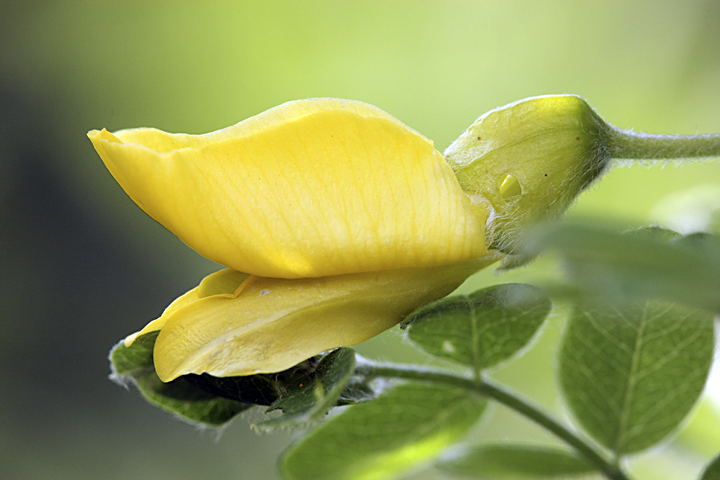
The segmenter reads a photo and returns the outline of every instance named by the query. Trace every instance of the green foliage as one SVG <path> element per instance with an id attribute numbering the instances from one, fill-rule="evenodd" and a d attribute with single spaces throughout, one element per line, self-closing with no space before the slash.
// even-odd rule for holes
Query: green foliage
<path id="1" fill-rule="evenodd" d="M 547 251 L 556 252 L 562 260 L 568 281 L 557 291 L 573 298 L 597 298 L 618 303 L 631 303 L 647 298 L 656 298 L 720 312 L 720 290 L 715 287 L 720 284 L 720 242 L 714 235 L 702 234 L 679 236 L 673 232 L 657 228 L 622 233 L 606 227 L 566 223 L 545 227 L 528 236 L 526 247 L 532 255 Z"/>
<path id="2" fill-rule="evenodd" d="M 353 350 L 348 348 L 340 348 L 324 356 L 318 363 L 313 375 L 300 380 L 288 388 L 285 394 L 279 397 L 268 409 L 266 413 L 282 409 L 283 415 L 262 422 L 256 425 L 259 430 L 267 432 L 279 428 L 296 426 L 310 423 L 319 419 L 329 411 L 338 401 L 354 371 L 355 363 L 355 354 Z"/>
<path id="3" fill-rule="evenodd" d="M 509 358 L 528 343 L 546 319 L 552 307 L 550 300 L 538 287 L 522 284 L 505 284 L 482 289 L 470 295 L 445 298 L 422 307 L 411 314 L 404 325 L 409 339 L 420 348 L 433 355 L 469 366 L 478 372 Z"/>
<path id="4" fill-rule="evenodd" d="M 503 387 L 497 387 L 483 377 L 484 371 L 514 356 L 533 339 L 553 307 L 549 297 L 539 287 L 523 284 L 503 284 L 431 303 L 410 314 L 402 325 L 410 342 L 425 352 L 468 368 L 465 375 L 413 366 L 393 366 L 364 361 L 357 363 L 354 350 L 344 347 L 307 360 L 283 372 L 222 379 L 208 375 L 187 375 L 165 384 L 155 374 L 152 352 L 157 332 L 141 336 L 130 348 L 120 343 L 110 352 L 114 379 L 122 384 L 133 383 L 148 401 L 192 423 L 219 427 L 252 406 L 264 406 L 270 416 L 253 426 L 261 432 L 312 426 L 282 456 L 279 469 L 287 480 L 389 480 L 436 461 L 447 447 L 454 445 L 477 421 L 486 407 L 486 397 L 499 402 L 547 428 L 574 449 L 568 451 L 538 446 L 503 444 L 459 448 L 435 465 L 447 474 L 480 479 L 570 478 L 598 472 L 613 480 L 629 480 L 619 468 L 565 426 Z M 720 312 L 720 240 L 709 234 L 681 235 L 655 226 L 621 233 L 604 228 L 568 224 L 538 231 L 523 256 L 554 250 L 564 262 L 567 283 L 546 285 L 546 290 L 575 303 L 560 346 L 558 362 L 559 383 L 571 412 L 582 428 L 617 459 L 652 447 L 669 435 L 687 416 L 704 388 L 714 351 L 714 326 L 711 312 Z M 709 464 L 701 480 L 720 479 L 720 459 Z M 385 377 L 412 381 L 383 391 Z M 347 409 L 316 426 L 336 406 Z"/>
<path id="5" fill-rule="evenodd" d="M 716 456 L 708 465 L 704 471 L 702 475 L 700 480 L 720 480 L 720 455 Z"/>
<path id="6" fill-rule="evenodd" d="M 372 402 L 357 405 L 328 420 L 289 448 L 280 460 L 280 468 L 286 478 L 294 480 L 330 480 L 389 479 L 428 462 L 465 434 L 480 417 L 485 408 L 485 400 L 461 388 L 409 383 L 392 388 Z"/>
<path id="7" fill-rule="evenodd" d="M 335 405 L 350 407 L 306 433 L 281 457 L 280 470 L 288 480 L 323 480 L 390 479 L 429 464 L 477 423 L 486 406 L 484 394 L 545 426 L 577 450 L 571 451 L 524 445 L 490 445 L 462 448 L 436 465 L 451 475 L 482 479 L 566 478 L 600 470 L 610 479 L 627 480 L 625 475 L 562 426 L 518 397 L 483 380 L 480 373 L 519 352 L 536 334 L 553 306 L 541 289 L 526 284 L 506 284 L 435 302 L 410 314 L 404 324 L 409 340 L 426 352 L 466 366 L 474 374 L 471 378 L 446 372 L 363 362 L 357 365 L 354 350 L 343 347 L 308 360 L 288 370 L 273 374 L 220 378 L 207 375 L 187 375 L 165 385 L 155 374 L 152 352 L 157 333 L 141 336 L 130 348 L 118 343 L 111 353 L 114 379 L 124 383 L 131 381 L 150 402 L 189 421 L 212 426 L 222 425 L 253 405 L 267 406 L 266 413 L 283 412 L 254 426 L 261 432 L 317 424 Z M 711 313 L 658 301 L 628 302 L 614 295 L 577 295 L 586 301 L 574 306 L 559 352 L 559 374 L 562 391 L 575 418 L 592 437 L 619 457 L 652 447 L 672 432 L 690 411 L 704 387 L 714 351 L 714 327 Z M 619 245 L 650 245 L 712 255 L 717 247 L 714 237 L 703 235 L 683 236 L 653 227 L 616 236 Z M 424 382 L 400 384 L 377 397 L 378 377 L 399 378 Z M 718 460 L 708 468 L 703 479 L 716 478 Z M 634 268 L 637 275 L 643 271 L 640 262 Z M 589 301 L 599 297 L 616 302 Z"/>
<path id="8" fill-rule="evenodd" d="M 437 464 L 439 468 L 448 473 L 468 478 L 487 480 L 542 479 L 567 478 L 590 473 L 594 471 L 594 467 L 572 452 L 554 448 L 520 445 L 498 444 L 463 448 Z"/>
<path id="9" fill-rule="evenodd" d="M 239 413 L 255 405 L 267 406 L 266 413 L 283 412 L 254 425 L 261 432 L 312 425 L 323 419 L 334 406 L 349 406 L 346 410 L 305 433 L 280 459 L 280 470 L 287 480 L 323 480 L 390 479 L 432 463 L 445 449 L 458 441 L 480 418 L 490 397 L 543 425 L 577 450 L 570 451 L 534 446 L 500 444 L 460 448 L 436 465 L 448 474 L 481 479 L 568 478 L 599 470 L 611 479 L 628 480 L 624 474 L 561 425 L 519 397 L 482 380 L 481 371 L 511 357 L 529 343 L 547 317 L 553 305 L 543 291 L 528 284 L 504 284 L 428 304 L 409 315 L 404 324 L 409 339 L 425 352 L 466 366 L 474 375 L 470 377 L 439 371 L 362 362 L 357 365 L 354 350 L 343 347 L 308 360 L 288 370 L 274 374 L 221 378 L 205 375 L 187 375 L 165 385 L 155 374 L 152 352 L 157 333 L 141 336 L 130 348 L 121 343 L 110 352 L 115 380 L 134 383 L 148 401 L 189 421 L 212 426 L 223 425 Z M 559 381 L 571 412 L 588 434 L 619 457 L 655 446 L 682 422 L 703 390 L 714 352 L 714 327 L 711 313 L 658 301 L 629 302 L 624 296 L 599 289 L 590 294 L 580 281 L 575 292 L 582 301 L 573 308 L 559 352 Z M 612 263 L 642 247 L 656 255 L 673 251 L 712 258 L 718 247 L 714 237 L 705 235 L 684 236 L 652 227 L 623 234 L 607 234 L 611 247 L 594 264 L 609 266 L 607 280 L 618 273 Z M 567 259 L 586 258 L 579 248 L 580 239 L 589 241 L 588 231 L 577 230 L 578 235 L 563 252 Z M 377 397 L 378 377 L 423 381 L 395 386 Z M 628 271 L 635 280 L 648 275 L 640 258 Z M 703 480 L 719 478 L 717 459 L 705 472 Z M 678 271 L 670 269 L 656 284 L 667 287 Z"/>
<path id="10" fill-rule="evenodd" d="M 220 426 L 229 421 L 239 413 L 251 407 L 251 404 L 221 397 L 200 389 L 184 376 L 168 383 L 163 383 L 155 372 L 152 352 L 158 332 L 151 332 L 140 337 L 128 348 L 121 342 L 114 347 L 110 354 L 110 358 L 113 371 L 111 378 L 123 385 L 132 381 L 146 400 L 164 410 L 174 414 L 189 422 L 210 426 Z"/>
<path id="11" fill-rule="evenodd" d="M 263 432 L 306 424 L 317 420 L 336 404 L 348 405 L 373 398 L 374 392 L 367 384 L 357 380 L 349 384 L 355 365 L 355 355 L 353 350 L 345 348 L 335 350 L 323 356 L 310 359 L 288 370 L 274 374 L 220 378 L 207 375 L 186 375 L 165 384 L 158 378 L 154 368 L 152 352 L 158 332 L 152 332 L 138 338 L 129 348 L 122 342 L 115 346 L 110 355 L 113 372 L 112 378 L 122 384 L 132 382 L 149 402 L 190 422 L 213 426 L 219 426 L 228 422 L 239 413 L 256 405 L 267 406 L 266 414 L 280 409 L 283 414 L 259 423 L 256 428 Z"/>
<path id="12" fill-rule="evenodd" d="M 592 436 L 619 456 L 648 448 L 661 440 L 677 427 L 693 406 L 704 387 L 713 356 L 714 346 L 714 329 L 712 316 L 705 312 L 657 302 L 646 302 L 632 306 L 626 304 L 621 308 L 612 305 L 575 307 L 561 346 L 559 375 L 561 385 L 569 406 L 577 419 Z"/>
<path id="13" fill-rule="evenodd" d="M 182 377 L 201 389 L 217 396 L 257 405 L 269 406 L 276 402 L 291 389 L 304 381 L 308 383 L 313 375 L 319 359 L 312 358 L 297 365 L 291 369 L 273 374 L 266 374 L 249 376 L 229 377 L 215 377 L 207 374 L 197 375 L 187 375 Z"/>

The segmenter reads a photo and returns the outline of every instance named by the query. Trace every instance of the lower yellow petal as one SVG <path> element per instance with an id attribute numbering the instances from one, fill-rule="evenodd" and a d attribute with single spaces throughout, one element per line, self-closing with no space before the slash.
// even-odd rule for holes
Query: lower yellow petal
<path id="1" fill-rule="evenodd" d="M 235 298 L 249 282 L 250 276 L 230 269 L 224 269 L 206 276 L 201 282 L 199 286 L 191 290 L 179 297 L 168 306 L 160 317 L 152 321 L 141 330 L 132 334 L 125 338 L 124 343 L 127 348 L 135 342 L 136 338 L 149 332 L 161 330 L 169 318 L 177 311 L 203 298 L 214 296 L 220 296 L 226 298 Z"/>
<path id="2" fill-rule="evenodd" d="M 202 298 L 177 310 L 167 319 L 155 344 L 154 356 L 157 373 L 163 381 L 169 381 L 181 375 L 207 373 L 217 376 L 233 376 L 282 371 L 310 357 L 328 349 L 360 343 L 390 328 L 416 307 L 446 295 L 454 290 L 472 273 L 498 260 L 497 253 L 490 253 L 478 259 L 448 266 L 389 270 L 377 272 L 293 280 L 259 277 L 253 277 L 236 296 L 214 296 Z"/>

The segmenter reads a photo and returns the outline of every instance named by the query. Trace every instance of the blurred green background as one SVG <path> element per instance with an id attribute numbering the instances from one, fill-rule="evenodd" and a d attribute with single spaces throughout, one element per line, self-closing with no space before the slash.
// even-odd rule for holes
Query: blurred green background
<path id="1" fill-rule="evenodd" d="M 656 133 L 686 134 L 720 132 L 720 3 L 715 0 L 636 1 L 349 1 L 229 1 L 225 2 L 155 1 L 0 1 L 0 382 L 0 479 L 276 479 L 275 459 L 292 435 L 257 436 L 241 418 L 222 432 L 199 431 L 146 404 L 135 391 L 128 392 L 108 381 L 107 352 L 113 344 L 160 314 L 167 304 L 216 268 L 135 207 L 107 172 L 84 134 L 90 129 L 152 126 L 173 132 L 202 133 L 222 128 L 289 100 L 321 96 L 358 99 L 378 106 L 434 140 L 441 151 L 481 114 L 490 109 L 532 95 L 573 92 L 582 96 L 607 120 L 620 127 Z M 615 169 L 578 201 L 570 215 L 609 218 L 628 224 L 669 223 L 667 196 L 701 186 L 715 198 L 720 187 L 720 163 L 699 163 L 678 168 L 674 165 Z M 553 381 L 553 348 L 562 326 L 563 310 L 561 305 L 532 351 L 495 375 L 555 412 L 564 415 Z M 665 450 L 642 456 L 633 467 L 648 478 L 688 478 L 720 444 L 707 419 L 701 419 Z M 497 407 L 476 432 L 477 442 L 490 438 L 549 440 L 549 436 Z M 366 355 L 381 359 L 428 362 L 392 331 L 358 348 Z M 543 274 L 541 261 L 532 268 L 499 278 L 486 271 L 473 278 L 464 289 Z M 708 402 L 699 413 L 710 417 L 717 413 Z M 431 470 L 411 478 L 442 478 Z"/>

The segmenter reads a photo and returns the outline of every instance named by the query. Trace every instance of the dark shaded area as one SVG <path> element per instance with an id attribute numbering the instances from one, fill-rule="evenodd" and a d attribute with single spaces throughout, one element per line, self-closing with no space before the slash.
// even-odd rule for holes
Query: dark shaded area
<path id="1" fill-rule="evenodd" d="M 108 379 L 107 351 L 121 338 L 143 322 L 148 311 L 158 311 L 158 295 L 171 296 L 179 291 L 177 282 L 136 261 L 122 244 L 77 205 L 52 168 L 59 131 L 54 125 L 69 125 L 57 122 L 54 108 L 61 102 L 55 98 L 34 98 L 8 84 L 0 84 L 0 262 L 0 323 L 3 333 L 0 337 L 0 419 L 5 436 L 22 431 L 30 438 L 42 432 L 44 437 L 65 431 L 76 419 L 96 415 L 114 419 L 116 426 L 124 421 L 125 410 L 135 406 Z M 41 141 L 37 132 L 43 132 Z"/>
<path id="2" fill-rule="evenodd" d="M 107 199 L 99 199 L 96 204 L 80 204 L 88 193 L 72 191 L 79 183 L 69 183 L 67 166 L 80 163 L 83 175 L 106 175 L 108 188 L 117 188 L 84 137 L 87 119 L 73 109 L 70 99 L 48 81 L 46 89 L 0 81 L 0 329 L 0 478 L 18 480 L 49 478 L 121 480 L 127 478 L 157 478 L 194 479 L 275 478 L 271 460 L 288 440 L 286 435 L 259 437 L 242 422 L 218 442 L 218 434 L 203 434 L 146 403 L 135 389 L 127 391 L 109 380 L 108 353 L 112 346 L 161 312 L 168 302 L 198 282 L 197 272 L 182 265 L 175 251 L 187 248 L 157 225 L 150 234 L 161 236 L 159 243 L 145 245 L 122 230 L 138 226 L 120 218 L 108 220 Z M 246 465 L 236 452 L 259 459 L 256 465 Z"/>

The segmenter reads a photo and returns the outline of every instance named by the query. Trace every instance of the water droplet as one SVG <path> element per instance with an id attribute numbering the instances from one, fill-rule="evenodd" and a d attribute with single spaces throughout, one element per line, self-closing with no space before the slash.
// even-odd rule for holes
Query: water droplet
<path id="1" fill-rule="evenodd" d="M 505 175 L 500 183 L 499 189 L 501 197 L 506 200 L 513 198 L 522 194 L 522 187 L 520 183 L 516 177 L 510 174 Z"/>
<path id="2" fill-rule="evenodd" d="M 442 346 L 442 350 L 449 353 L 453 353 L 455 352 L 455 348 L 453 344 L 447 340 L 443 342 Z"/>

